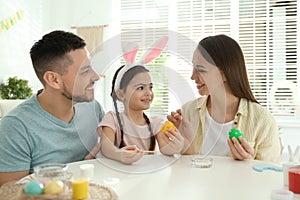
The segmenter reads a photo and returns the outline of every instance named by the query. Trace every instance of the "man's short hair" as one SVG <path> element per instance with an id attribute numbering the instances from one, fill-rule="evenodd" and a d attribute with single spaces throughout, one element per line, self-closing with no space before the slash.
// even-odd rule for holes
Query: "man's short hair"
<path id="1" fill-rule="evenodd" d="M 30 51 L 31 60 L 36 74 L 39 79 L 44 86 L 45 82 L 43 78 L 45 71 L 53 71 L 62 74 L 67 71 L 67 66 L 72 65 L 73 61 L 67 54 L 71 51 L 78 49 L 85 48 L 86 44 L 83 39 L 76 35 L 70 32 L 67 32 L 58 30 L 49 33 L 45 35 L 38 41 L 33 45 Z"/>

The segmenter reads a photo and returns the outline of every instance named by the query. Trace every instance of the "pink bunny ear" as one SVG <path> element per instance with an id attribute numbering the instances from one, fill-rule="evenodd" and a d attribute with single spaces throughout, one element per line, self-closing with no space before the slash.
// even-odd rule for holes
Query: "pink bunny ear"
<path id="1" fill-rule="evenodd" d="M 156 43 L 152 49 L 144 54 L 141 60 L 142 65 L 143 64 L 146 64 L 150 62 L 159 56 L 166 45 L 168 41 L 168 37 L 166 36 L 163 37 Z"/>
<path id="2" fill-rule="evenodd" d="M 136 55 L 139 49 L 138 45 L 135 43 L 123 42 L 122 44 L 123 52 L 124 52 L 123 56 L 126 61 L 127 62 L 131 64 L 133 64 L 135 60 Z"/>

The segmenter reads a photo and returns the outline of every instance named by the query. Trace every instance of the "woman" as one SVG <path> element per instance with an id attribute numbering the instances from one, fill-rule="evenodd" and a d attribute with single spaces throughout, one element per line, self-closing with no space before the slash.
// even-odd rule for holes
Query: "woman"
<path id="1" fill-rule="evenodd" d="M 193 55 L 193 71 L 191 79 L 195 81 L 198 91 L 201 97 L 185 104 L 182 109 L 172 113 L 167 118 L 174 123 L 188 139 L 188 147 L 184 153 L 189 154 L 218 155 L 223 156 L 231 154 L 233 158 L 238 160 L 253 159 L 276 161 L 280 158 L 281 152 L 281 144 L 277 125 L 271 113 L 262 107 L 255 98 L 252 92 L 248 81 L 244 57 L 241 49 L 237 42 L 225 35 L 218 35 L 205 38 L 200 41 Z M 241 138 L 243 137 L 228 139 L 228 133 L 232 128 L 236 128 L 244 134 L 245 138 Z M 181 123 L 183 119 L 189 122 L 193 133 L 192 137 L 187 135 L 187 131 L 183 129 L 185 123 Z"/>

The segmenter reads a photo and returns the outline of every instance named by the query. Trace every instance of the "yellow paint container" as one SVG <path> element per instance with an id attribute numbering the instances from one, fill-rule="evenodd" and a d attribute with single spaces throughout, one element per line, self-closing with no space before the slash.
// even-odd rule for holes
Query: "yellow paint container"
<path id="1" fill-rule="evenodd" d="M 88 189 L 89 183 L 87 179 L 85 178 L 77 178 L 72 181 L 72 195 L 73 199 L 84 199 L 88 197 Z"/>

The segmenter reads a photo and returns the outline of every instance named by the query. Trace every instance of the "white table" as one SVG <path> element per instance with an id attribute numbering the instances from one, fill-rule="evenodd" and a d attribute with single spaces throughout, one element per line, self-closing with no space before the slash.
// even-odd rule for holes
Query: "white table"
<path id="1" fill-rule="evenodd" d="M 191 166 L 191 156 L 182 156 L 178 159 L 161 155 L 145 155 L 141 160 L 132 165 L 126 165 L 101 157 L 97 159 L 72 163 L 69 163 L 69 170 L 73 172 L 75 177 L 79 175 L 79 165 L 89 163 L 94 165 L 94 182 L 102 184 L 104 179 L 112 177 L 119 178 L 120 182 L 117 188 L 117 192 L 121 200 L 153 200 L 160 199 L 209 200 L 270 200 L 270 194 L 273 189 L 286 189 L 283 185 L 283 173 L 270 170 L 266 170 L 262 172 L 257 172 L 252 169 L 253 164 L 265 163 L 261 161 L 236 161 L 228 157 L 213 157 L 213 164 L 211 168 L 196 168 Z M 295 199 L 300 199 L 299 195 L 295 195 Z"/>

